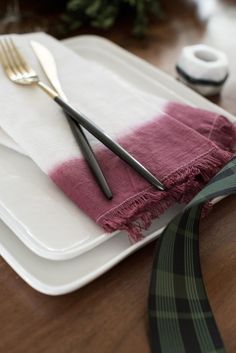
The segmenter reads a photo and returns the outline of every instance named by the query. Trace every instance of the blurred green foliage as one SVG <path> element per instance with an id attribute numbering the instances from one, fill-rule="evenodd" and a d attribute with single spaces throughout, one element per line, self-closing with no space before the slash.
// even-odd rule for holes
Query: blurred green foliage
<path id="1" fill-rule="evenodd" d="M 74 31 L 84 24 L 88 24 L 94 27 L 104 29 L 108 29 L 113 26 L 117 19 L 128 13 L 131 13 L 134 19 L 132 33 L 138 36 L 144 35 L 146 33 L 148 26 L 150 17 L 159 17 L 161 13 L 159 0 L 67 0 L 66 11 L 63 18 L 69 31 Z"/>

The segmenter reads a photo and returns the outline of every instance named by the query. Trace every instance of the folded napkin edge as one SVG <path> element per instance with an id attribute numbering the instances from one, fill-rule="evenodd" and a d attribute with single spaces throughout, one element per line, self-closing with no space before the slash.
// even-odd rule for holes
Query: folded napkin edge
<path id="1" fill-rule="evenodd" d="M 143 231 L 149 228 L 153 220 L 160 217 L 168 208 L 176 203 L 188 203 L 207 183 L 233 156 L 233 152 L 224 151 L 214 146 L 210 151 L 194 160 L 194 161 L 172 173 L 165 182 L 167 189 L 165 192 L 158 191 L 151 187 L 135 195 L 99 217 L 95 222 L 100 226 L 108 233 L 119 230 L 123 230 L 127 231 L 132 241 L 136 242 L 143 239 Z"/>

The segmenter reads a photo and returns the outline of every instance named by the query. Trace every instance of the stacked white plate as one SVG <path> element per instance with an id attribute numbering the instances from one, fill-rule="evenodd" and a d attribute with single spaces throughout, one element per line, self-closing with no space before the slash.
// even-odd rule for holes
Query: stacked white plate
<path id="1" fill-rule="evenodd" d="M 0 146 L 1 167 L 0 172 L 0 218 L 0 251 L 2 256 L 17 273 L 30 285 L 40 292 L 52 295 L 64 294 L 79 288 L 101 275 L 129 255 L 157 237 L 168 222 L 182 208 L 176 205 L 166 212 L 159 220 L 155 221 L 143 240 L 135 244 L 131 244 L 126 233 L 122 232 L 117 232 L 113 234 L 106 234 L 61 193 L 57 188 L 39 169 L 30 159 L 7 148 Z M 114 71 L 135 87 L 170 100 L 184 102 L 188 104 L 219 112 L 226 116 L 232 121 L 236 120 L 233 116 L 203 98 L 164 73 L 105 39 L 94 36 L 82 36 L 64 41 L 64 44 L 85 58 L 96 61 Z"/>

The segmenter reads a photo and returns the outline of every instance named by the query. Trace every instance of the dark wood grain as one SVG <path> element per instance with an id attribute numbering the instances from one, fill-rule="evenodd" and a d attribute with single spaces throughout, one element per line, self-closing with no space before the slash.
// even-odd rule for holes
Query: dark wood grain
<path id="1" fill-rule="evenodd" d="M 21 280 L 1 258 L 0 262 L 0 353 L 112 353 L 149 353 L 147 313 L 147 298 L 150 274 L 155 244 L 153 243 L 133 255 L 97 280 L 76 292 L 62 297 L 50 297 L 37 293 Z M 214 101 L 233 113 L 236 113 L 236 74 L 235 55 L 236 23 L 235 19 L 236 9 L 233 5 L 233 1 L 218 2 L 221 8 L 204 21 L 198 16 L 196 6 L 187 4 L 183 1 L 166 1 L 164 6 L 167 19 L 152 25 L 149 36 L 141 41 L 128 36 L 126 25 L 119 24 L 107 37 L 169 73 L 175 76 L 175 60 L 182 46 L 202 42 L 206 42 L 224 50 L 229 57 L 231 75 L 220 98 L 215 96 Z M 213 211 L 202 221 L 200 238 L 202 267 L 209 297 L 228 352 L 232 353 L 236 352 L 236 283 L 235 279 L 236 267 L 236 197 L 229 197 L 215 206 Z M 202 4 L 207 1 L 198 1 Z"/>

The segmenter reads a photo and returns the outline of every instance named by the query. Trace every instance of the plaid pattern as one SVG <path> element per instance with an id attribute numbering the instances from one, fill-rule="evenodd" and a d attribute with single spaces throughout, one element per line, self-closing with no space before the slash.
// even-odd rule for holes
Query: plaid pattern
<path id="1" fill-rule="evenodd" d="M 152 352 L 157 353 L 224 353 L 225 349 L 212 313 L 208 300 L 202 277 L 199 255 L 199 248 L 198 235 L 199 223 L 202 209 L 205 203 L 216 197 L 236 193 L 236 157 L 234 157 L 189 204 L 185 207 L 184 211 L 173 220 L 170 223 L 164 231 L 161 238 L 158 243 L 158 247 L 154 261 L 150 287 L 149 302 L 149 312 L 151 332 L 151 340 Z"/>

